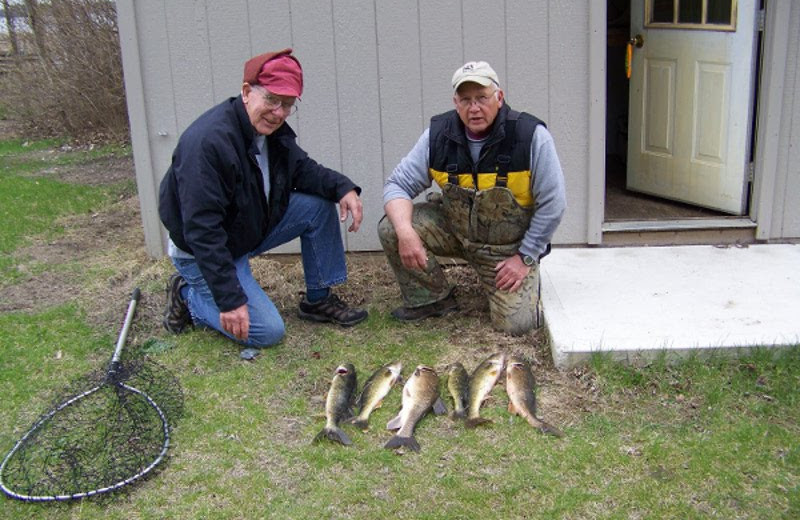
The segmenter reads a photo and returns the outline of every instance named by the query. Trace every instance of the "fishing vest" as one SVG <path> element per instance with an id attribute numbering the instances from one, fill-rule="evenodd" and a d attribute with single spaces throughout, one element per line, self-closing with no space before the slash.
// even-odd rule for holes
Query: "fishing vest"
<path id="1" fill-rule="evenodd" d="M 484 190 L 497 186 L 509 188 L 520 206 L 527 208 L 533 207 L 535 203 L 531 190 L 531 143 L 536 127 L 544 122 L 532 115 L 511 110 L 506 103 L 499 111 L 490 136 L 484 144 L 477 164 L 473 164 L 463 124 L 455 110 L 432 117 L 430 128 L 429 175 L 442 189 L 447 184 L 454 184 L 464 188 Z"/>
<path id="2" fill-rule="evenodd" d="M 491 132 L 481 150 L 477 163 L 473 162 L 463 124 L 455 110 L 432 117 L 430 129 L 429 175 L 442 188 L 442 201 L 449 226 L 458 237 L 479 247 L 486 245 L 509 246 L 512 255 L 528 228 L 534 211 L 535 202 L 531 189 L 531 143 L 536 127 L 544 122 L 529 114 L 517 112 L 504 105 L 499 111 Z"/>

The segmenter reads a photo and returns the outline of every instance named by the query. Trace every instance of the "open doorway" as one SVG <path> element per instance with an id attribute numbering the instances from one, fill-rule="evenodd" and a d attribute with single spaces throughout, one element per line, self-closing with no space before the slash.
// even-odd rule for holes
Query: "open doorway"
<path id="1" fill-rule="evenodd" d="M 630 82 L 626 75 L 626 46 L 631 36 L 631 2 L 643 2 L 646 0 L 607 0 L 607 64 L 606 159 L 605 212 L 604 218 L 605 222 L 624 221 L 702 219 L 730 217 L 731 214 L 684 202 L 679 202 L 630 190 L 626 187 L 629 183 L 627 177 Z"/>

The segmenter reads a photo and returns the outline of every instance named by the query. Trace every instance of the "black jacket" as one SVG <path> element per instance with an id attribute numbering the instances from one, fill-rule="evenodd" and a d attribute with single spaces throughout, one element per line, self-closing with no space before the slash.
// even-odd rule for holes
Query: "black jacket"
<path id="1" fill-rule="evenodd" d="M 242 100 L 239 96 L 227 100 L 205 112 L 184 131 L 173 154 L 171 165 L 161 183 L 159 194 L 159 215 L 173 242 L 181 249 L 193 254 L 220 310 L 224 312 L 238 307 L 248 301 L 237 279 L 233 260 L 253 251 L 285 215 L 291 190 L 308 193 L 336 202 L 354 188 L 360 195 L 360 188 L 342 174 L 319 164 L 296 144 L 296 135 L 286 122 L 267 139 L 271 186 L 268 205 L 265 199 L 262 174 L 256 160 L 255 134 Z"/>

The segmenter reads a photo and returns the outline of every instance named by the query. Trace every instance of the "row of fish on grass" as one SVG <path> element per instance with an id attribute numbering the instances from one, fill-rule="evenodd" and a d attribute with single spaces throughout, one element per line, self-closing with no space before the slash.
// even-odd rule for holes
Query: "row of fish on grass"
<path id="1" fill-rule="evenodd" d="M 466 427 L 472 428 L 492 421 L 480 416 L 480 407 L 505 373 L 506 392 L 509 398 L 508 411 L 526 419 L 529 424 L 544 433 L 562 437 L 562 432 L 536 416 L 535 380 L 529 363 L 520 357 L 497 353 L 485 359 L 469 374 L 460 362 L 449 364 L 445 370 L 447 391 L 454 404 L 450 416 L 456 420 L 463 419 Z M 355 367 L 349 362 L 336 367 L 325 402 L 326 425 L 314 438 L 314 442 L 326 439 L 346 445 L 353 443 L 341 426 L 348 423 L 367 431 L 371 413 L 377 408 L 395 385 L 403 383 L 401 362 L 393 362 L 378 369 L 369 377 L 357 399 L 357 376 Z M 403 385 L 401 407 L 399 413 L 387 423 L 387 429 L 397 431 L 383 446 L 389 449 L 404 447 L 417 452 L 420 448 L 413 434 L 417 424 L 431 409 L 437 416 L 448 412 L 440 395 L 440 378 L 434 368 L 419 364 Z M 352 410 L 354 402 L 358 407 L 358 414 L 354 415 Z"/>

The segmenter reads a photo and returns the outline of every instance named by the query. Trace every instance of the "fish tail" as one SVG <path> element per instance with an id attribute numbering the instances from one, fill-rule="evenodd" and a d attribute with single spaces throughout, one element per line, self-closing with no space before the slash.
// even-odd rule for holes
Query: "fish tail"
<path id="1" fill-rule="evenodd" d="M 532 426 L 540 430 L 542 433 L 552 435 L 559 438 L 563 438 L 564 436 L 563 432 L 557 428 L 546 422 L 538 418 L 532 416 L 527 418 L 529 423 Z"/>
<path id="2" fill-rule="evenodd" d="M 474 428 L 481 425 L 492 423 L 490 419 L 479 417 L 471 417 L 466 419 L 465 423 L 465 427 L 470 428 Z"/>
<path id="3" fill-rule="evenodd" d="M 312 442 L 316 443 L 321 441 L 323 439 L 327 439 L 348 446 L 352 444 L 352 442 L 344 431 L 337 427 L 325 427 L 316 435 Z"/>
<path id="4" fill-rule="evenodd" d="M 416 452 L 420 452 L 420 447 L 413 435 L 409 437 L 404 437 L 397 435 L 392 436 L 383 447 L 390 449 L 401 447 L 406 447 Z"/>
<path id="5" fill-rule="evenodd" d="M 364 419 L 357 417 L 355 417 L 350 420 L 351 423 L 360 429 L 365 431 L 368 430 L 368 419 Z"/>
<path id="6" fill-rule="evenodd" d="M 463 410 L 455 410 L 451 412 L 450 417 L 454 420 L 464 419 L 466 416 L 466 412 Z"/>

